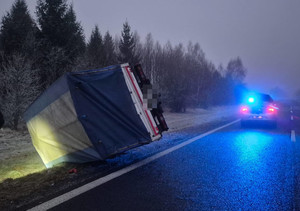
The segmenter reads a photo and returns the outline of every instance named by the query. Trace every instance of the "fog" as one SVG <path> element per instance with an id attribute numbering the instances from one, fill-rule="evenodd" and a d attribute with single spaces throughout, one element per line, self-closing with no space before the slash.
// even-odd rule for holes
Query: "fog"
<path id="1" fill-rule="evenodd" d="M 300 23 L 300 0 L 254 0 L 250 1 L 242 0 L 228 0 L 224 1 L 210 0 L 166 0 L 162 1 L 156 0 L 149 1 L 141 0 L 89 0 L 85 1 L 79 0 L 67 1 L 73 4 L 75 12 L 85 31 L 86 39 L 89 38 L 92 28 L 97 24 L 102 34 L 108 31 L 114 35 L 120 34 L 123 23 L 127 20 L 133 30 L 137 31 L 143 40 L 147 33 L 152 33 L 154 38 L 163 44 L 169 41 L 173 44 L 181 43 L 185 44 L 190 41 L 199 43 L 209 59 L 217 66 L 221 64 L 225 67 L 230 59 L 240 56 L 248 71 L 245 81 L 250 89 L 264 92 L 268 92 L 276 87 L 283 90 L 287 93 L 293 94 L 300 86 L 298 81 L 300 77 Z M 13 0 L 0 0 L 0 12 L 1 18 L 11 7 Z M 31 14 L 35 17 L 34 12 L 37 1 L 27 0 Z"/>

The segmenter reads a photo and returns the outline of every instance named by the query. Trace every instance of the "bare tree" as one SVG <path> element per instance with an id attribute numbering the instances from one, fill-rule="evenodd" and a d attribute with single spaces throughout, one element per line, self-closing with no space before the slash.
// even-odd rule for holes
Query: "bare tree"
<path id="1" fill-rule="evenodd" d="M 247 70 L 246 69 L 243 65 L 242 60 L 241 61 L 240 57 L 236 57 L 238 58 L 232 59 L 230 60 L 227 66 L 226 75 L 226 77 L 228 77 L 232 80 L 238 83 L 244 82 L 243 81 L 246 75 Z"/>
<path id="2" fill-rule="evenodd" d="M 143 49 L 143 45 L 142 45 L 140 37 L 137 31 L 135 31 L 133 35 L 134 45 L 135 46 L 133 50 L 134 56 L 132 59 L 132 63 L 135 64 L 140 63 L 142 53 Z"/>
<path id="3" fill-rule="evenodd" d="M 151 33 L 150 33 L 148 34 L 147 34 L 144 45 L 143 46 L 142 61 L 141 61 L 143 65 L 144 69 L 144 71 L 147 77 L 150 78 L 151 82 L 153 82 L 153 74 L 154 56 L 154 42 Z"/>
<path id="4" fill-rule="evenodd" d="M 164 61 L 164 55 L 162 47 L 159 42 L 156 42 L 153 49 L 153 63 L 151 64 L 152 66 L 153 72 L 152 70 L 153 74 L 152 81 L 153 79 L 153 84 L 155 84 L 158 86 L 158 90 L 161 91 L 162 83 L 164 75 L 163 67 Z"/>
<path id="5" fill-rule="evenodd" d="M 227 94 L 228 98 L 227 99 L 229 103 L 235 103 L 239 101 L 238 97 L 242 94 L 241 93 L 245 86 L 243 83 L 243 81 L 246 76 L 247 71 L 245 67 L 243 65 L 242 60 L 238 57 L 230 60 L 227 66 L 225 75 L 226 83 Z"/>

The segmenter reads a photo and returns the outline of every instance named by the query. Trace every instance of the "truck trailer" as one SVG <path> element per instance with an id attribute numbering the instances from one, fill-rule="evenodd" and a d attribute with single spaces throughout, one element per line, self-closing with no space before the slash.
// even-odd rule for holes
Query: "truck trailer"
<path id="1" fill-rule="evenodd" d="M 126 63 L 126 64 L 115 65 L 99 69 L 65 73 L 38 97 L 27 109 L 24 114 L 24 118 L 34 146 L 47 168 L 62 162 L 72 162 L 81 163 L 106 159 L 117 154 L 133 148 L 159 140 L 162 136 L 162 132 L 168 130 L 168 128 L 162 113 L 161 103 L 157 95 L 153 91 L 151 83 L 144 75 L 141 65 L 136 65 L 133 67 Z"/>

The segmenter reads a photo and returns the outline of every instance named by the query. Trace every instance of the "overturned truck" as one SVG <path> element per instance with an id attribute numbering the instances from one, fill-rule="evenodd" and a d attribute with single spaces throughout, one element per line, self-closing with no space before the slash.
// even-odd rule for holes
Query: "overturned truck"
<path id="1" fill-rule="evenodd" d="M 161 104 L 152 89 L 149 81 L 145 76 L 140 65 L 137 65 L 132 68 L 127 64 L 122 64 L 94 70 L 66 73 L 55 82 L 40 96 L 28 107 L 24 114 L 24 118 L 31 136 L 33 144 L 47 168 L 61 162 L 75 162 L 80 163 L 106 159 L 111 156 L 135 147 L 146 144 L 161 138 L 162 132 L 168 130 L 166 123 L 162 114 Z"/>

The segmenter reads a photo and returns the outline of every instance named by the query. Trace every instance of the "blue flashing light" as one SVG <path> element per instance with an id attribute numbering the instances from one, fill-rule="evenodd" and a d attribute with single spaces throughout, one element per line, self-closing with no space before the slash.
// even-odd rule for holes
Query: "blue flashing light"
<path id="1" fill-rule="evenodd" d="M 255 99 L 254 97 L 249 97 L 248 100 L 249 103 L 254 103 Z"/>

